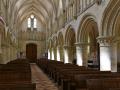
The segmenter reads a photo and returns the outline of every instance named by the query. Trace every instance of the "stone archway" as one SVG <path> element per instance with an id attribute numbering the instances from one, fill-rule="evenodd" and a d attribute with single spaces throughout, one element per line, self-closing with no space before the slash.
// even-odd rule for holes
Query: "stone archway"
<path id="1" fill-rule="evenodd" d="M 119 56 L 120 52 L 120 12 L 116 18 L 114 29 L 113 33 L 115 34 L 114 37 L 115 35 L 114 39 L 115 38 L 113 46 L 113 51 L 114 59 L 116 59 L 117 67 L 117 71 L 120 71 L 120 54 Z M 116 64 L 114 67 L 115 62 L 113 60 L 114 65 L 113 63 L 112 65 L 114 71 L 116 67 Z M 115 57 L 116 56 L 118 57 Z"/>
<path id="2" fill-rule="evenodd" d="M 70 26 L 69 26 L 65 34 L 65 41 L 64 52 L 65 50 L 64 55 L 65 59 L 65 63 L 73 63 L 73 62 L 76 58 L 76 52 L 75 41 L 76 43 L 75 33 L 74 29 Z"/>
<path id="3" fill-rule="evenodd" d="M 94 17 L 87 15 L 89 16 L 86 16 L 82 19 L 80 27 L 78 31 L 77 40 L 78 41 L 77 46 L 77 64 L 80 65 L 88 67 L 89 65 L 90 62 L 92 64 L 91 67 L 95 67 L 99 68 L 100 59 L 99 54 L 99 43 L 97 42 L 97 38 L 99 35 L 97 23 L 94 18 Z"/>
<path id="4" fill-rule="evenodd" d="M 33 43 L 28 43 L 26 46 L 26 58 L 30 60 L 31 63 L 35 62 L 35 61 L 37 58 L 37 45 Z"/>
<path id="5" fill-rule="evenodd" d="M 49 44 L 48 55 L 48 59 L 53 60 L 53 43 L 52 39 L 49 40 Z"/>
<path id="6" fill-rule="evenodd" d="M 54 56 L 54 60 L 57 60 L 57 36 L 54 36 L 52 42 L 53 40 L 53 50 Z"/>
<path id="7" fill-rule="evenodd" d="M 107 69 L 113 72 L 117 72 L 117 68 L 119 68 L 120 68 L 119 64 L 120 62 L 119 51 L 120 53 L 120 42 L 119 44 L 120 40 L 120 20 L 119 22 L 120 18 L 120 0 L 115 0 L 117 1 L 111 0 L 106 9 L 104 12 L 103 17 L 103 21 L 102 19 L 101 26 L 102 30 L 100 34 L 101 34 L 102 37 L 100 37 L 100 41 L 102 41 L 101 45 L 102 44 L 103 45 L 104 43 L 104 50 L 101 50 L 101 54 L 103 52 L 108 55 L 107 56 L 106 59 L 110 62 L 105 64 L 107 65 L 105 66 L 109 66 L 109 69 Z M 105 70 L 106 67 L 104 66 L 103 70 Z M 104 62 L 104 58 L 102 58 L 101 61 L 103 60 Z M 107 50 L 106 52 L 104 51 Z M 118 67 L 117 66 L 118 63 Z"/>
<path id="8" fill-rule="evenodd" d="M 58 41 L 57 46 L 57 55 L 58 61 L 60 61 L 64 62 L 64 50 L 63 52 L 64 41 L 62 32 L 59 32 L 58 37 L 57 41 L 58 39 L 57 43 Z"/>
<path id="9" fill-rule="evenodd" d="M 7 63 L 9 58 L 7 58 L 8 56 L 7 52 L 8 53 L 10 53 L 6 50 L 8 49 L 4 46 L 5 40 L 5 32 L 6 34 L 5 29 L 5 23 L 2 17 L 0 15 L 0 59 L 1 57 L 0 63 L 3 64 Z"/>

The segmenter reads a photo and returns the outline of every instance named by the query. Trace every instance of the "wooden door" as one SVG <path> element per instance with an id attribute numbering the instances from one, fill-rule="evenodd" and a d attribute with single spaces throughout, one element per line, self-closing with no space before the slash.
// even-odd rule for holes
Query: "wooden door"
<path id="1" fill-rule="evenodd" d="M 31 63 L 35 62 L 35 61 L 37 58 L 37 46 L 38 45 L 34 44 L 30 43 L 32 44 L 27 44 L 26 47 L 26 56 L 30 61 Z"/>

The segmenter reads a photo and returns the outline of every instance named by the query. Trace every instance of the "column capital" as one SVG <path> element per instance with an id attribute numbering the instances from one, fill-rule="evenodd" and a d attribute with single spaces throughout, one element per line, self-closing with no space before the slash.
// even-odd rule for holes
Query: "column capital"
<path id="1" fill-rule="evenodd" d="M 73 48 L 75 46 L 64 45 L 63 47 L 64 49 Z"/>
<path id="2" fill-rule="evenodd" d="M 70 45 L 64 44 L 63 47 L 68 47 Z"/>
<path id="3" fill-rule="evenodd" d="M 99 37 L 97 37 L 97 41 L 100 45 L 101 46 L 111 46 L 114 41 L 114 37 L 108 36 L 110 37 L 101 36 Z"/>
<path id="4" fill-rule="evenodd" d="M 68 49 L 66 48 L 70 48 L 70 46 L 68 45 L 63 45 L 63 48 Z"/>
<path id="5" fill-rule="evenodd" d="M 90 45 L 90 43 L 84 42 L 78 42 L 74 44 L 77 46 L 86 46 Z"/>
<path id="6" fill-rule="evenodd" d="M 116 36 L 115 38 L 114 36 L 113 42 L 116 43 L 120 42 L 120 36 Z"/>
<path id="7" fill-rule="evenodd" d="M 59 45 L 58 44 L 57 48 L 61 48 L 63 46 Z"/>

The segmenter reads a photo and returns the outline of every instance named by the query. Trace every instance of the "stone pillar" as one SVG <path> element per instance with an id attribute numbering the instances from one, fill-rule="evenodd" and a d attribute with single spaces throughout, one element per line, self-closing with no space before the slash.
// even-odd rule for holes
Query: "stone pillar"
<path id="1" fill-rule="evenodd" d="M 15 49 L 15 53 L 14 51 L 15 59 L 17 59 L 17 54 L 18 50 L 16 46 Z M 25 53 L 25 59 L 26 57 L 26 51 Z"/>
<path id="2" fill-rule="evenodd" d="M 2 51 L 0 56 L 1 56 L 0 64 L 1 62 L 1 64 L 5 64 L 5 59 L 6 61 L 5 54 L 5 47 L 2 47 Z"/>
<path id="3" fill-rule="evenodd" d="M 113 39 L 112 48 L 112 52 L 111 59 L 112 57 L 111 66 L 111 71 L 113 72 L 117 72 L 117 66 L 119 63 L 120 57 L 119 59 L 120 54 L 119 56 L 120 48 L 120 37 L 116 37 Z"/>
<path id="4" fill-rule="evenodd" d="M 1 52 L 0 55 L 0 64 L 4 64 L 3 58 Z"/>
<path id="5" fill-rule="evenodd" d="M 15 47 L 13 45 L 13 52 L 12 57 L 14 61 L 15 59 Z"/>
<path id="6" fill-rule="evenodd" d="M 70 57 L 70 53 L 69 55 L 70 51 L 69 53 L 70 49 L 70 46 L 64 45 L 64 63 L 72 63 L 72 61 Z"/>
<path id="7" fill-rule="evenodd" d="M 68 46 L 64 46 L 64 63 L 69 63 L 69 59 L 68 50 Z"/>
<path id="8" fill-rule="evenodd" d="M 11 54 L 11 58 L 12 56 L 11 60 L 15 60 L 16 58 L 16 50 L 15 46 L 11 46 L 11 51 L 12 49 Z"/>
<path id="9" fill-rule="evenodd" d="M 74 44 L 76 45 L 76 51 L 77 61 L 77 65 L 82 66 L 87 66 L 88 56 L 87 49 L 88 43 L 78 43 Z"/>
<path id="10" fill-rule="evenodd" d="M 11 60 L 11 50 L 9 45 L 7 48 L 7 61 L 10 62 Z"/>
<path id="11" fill-rule="evenodd" d="M 13 59 L 12 60 L 13 56 L 12 58 L 13 50 L 11 45 L 9 48 L 9 60 L 12 61 Z"/>
<path id="12" fill-rule="evenodd" d="M 17 59 L 17 51 L 15 45 L 13 48 L 13 60 Z"/>
<path id="13" fill-rule="evenodd" d="M 50 59 L 50 49 L 48 49 L 48 59 Z"/>
<path id="14" fill-rule="evenodd" d="M 117 72 L 117 65 L 118 61 L 116 60 L 118 60 L 117 55 L 117 48 L 118 50 L 117 46 L 117 42 L 114 42 L 112 45 L 112 50 L 111 61 L 112 59 L 111 64 L 111 72 Z"/>
<path id="15" fill-rule="evenodd" d="M 59 47 L 60 51 L 60 59 L 63 63 L 64 61 L 64 51 L 63 46 L 61 46 Z"/>
<path id="16" fill-rule="evenodd" d="M 61 60 L 60 55 L 60 46 L 58 46 L 57 49 L 57 61 L 60 61 Z"/>
<path id="17" fill-rule="evenodd" d="M 115 62 L 117 66 L 116 60 L 111 59 L 114 57 L 112 53 L 112 39 L 114 38 L 110 37 L 99 37 L 97 38 L 100 45 L 100 71 L 112 71 L 112 64 L 114 63 L 115 66 Z M 112 60 L 113 60 L 113 61 L 112 62 Z"/>
<path id="18" fill-rule="evenodd" d="M 51 60 L 55 60 L 54 55 L 54 48 L 52 48 L 51 52 L 52 56 Z"/>
<path id="19" fill-rule="evenodd" d="M 12 46 L 12 60 L 15 60 L 14 55 L 14 46 Z"/>
<path id="20" fill-rule="evenodd" d="M 8 55 L 7 54 L 8 50 L 7 52 L 7 47 L 6 46 L 2 46 L 2 63 L 5 64 L 6 64 L 8 60 L 6 59 L 8 59 L 7 57 Z"/>
<path id="21" fill-rule="evenodd" d="M 52 60 L 52 48 L 48 49 L 50 50 L 50 60 Z"/>
<path id="22" fill-rule="evenodd" d="M 57 60 L 57 47 L 54 47 L 54 60 Z"/>

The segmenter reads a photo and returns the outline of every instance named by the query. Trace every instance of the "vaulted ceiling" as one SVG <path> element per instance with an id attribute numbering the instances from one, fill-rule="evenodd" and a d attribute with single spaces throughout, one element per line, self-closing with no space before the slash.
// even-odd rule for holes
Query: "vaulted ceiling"
<path id="1" fill-rule="evenodd" d="M 12 5 L 11 9 L 14 13 L 15 14 L 11 16 L 16 17 L 15 20 L 19 21 L 19 23 L 20 23 L 30 16 L 32 14 L 34 14 L 39 20 L 42 24 L 46 25 L 50 19 L 51 19 L 56 16 L 57 12 L 57 9 L 59 5 L 59 0 L 11 0 L 11 7 Z"/>

